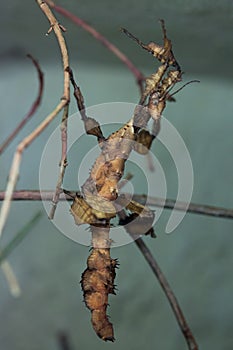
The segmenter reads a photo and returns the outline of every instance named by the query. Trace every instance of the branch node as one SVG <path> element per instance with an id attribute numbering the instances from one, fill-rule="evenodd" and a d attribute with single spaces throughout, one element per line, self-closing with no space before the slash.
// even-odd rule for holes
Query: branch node
<path id="1" fill-rule="evenodd" d="M 48 36 L 49 36 L 52 31 L 54 27 L 53 23 L 48 30 L 45 35 Z"/>
<path id="2" fill-rule="evenodd" d="M 64 32 L 68 31 L 67 30 L 62 24 L 58 23 L 60 29 Z"/>

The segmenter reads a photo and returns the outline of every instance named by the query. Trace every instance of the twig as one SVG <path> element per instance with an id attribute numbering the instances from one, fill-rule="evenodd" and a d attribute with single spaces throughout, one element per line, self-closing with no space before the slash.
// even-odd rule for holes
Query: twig
<path id="1" fill-rule="evenodd" d="M 181 211 L 186 211 L 189 213 L 228 219 L 233 219 L 233 209 L 229 209 L 220 207 L 198 204 L 190 203 L 187 209 L 187 203 L 183 202 L 176 202 L 176 200 L 170 199 L 165 199 L 154 197 L 147 197 L 144 195 L 134 195 L 133 199 L 143 204 L 145 198 L 147 198 L 147 205 L 154 207 L 163 207 L 166 209 L 173 209 Z M 53 198 L 53 191 L 26 190 L 16 191 L 12 194 L 12 200 L 17 201 L 51 201 Z M 60 196 L 60 200 L 72 200 L 78 192 L 76 191 L 70 191 L 71 196 L 62 194 Z M 5 192 L 0 192 L 0 202 L 5 198 Z"/>
<path id="2" fill-rule="evenodd" d="M 60 350 L 71 350 L 71 349 L 70 343 L 68 335 L 63 331 L 61 331 L 57 333 L 58 342 Z"/>
<path id="3" fill-rule="evenodd" d="M 63 96 L 59 104 L 55 108 L 38 127 L 19 144 L 17 148 L 13 159 L 12 164 L 9 175 L 9 178 L 7 186 L 4 200 L 2 206 L 0 216 L 0 239 L 6 222 L 8 215 L 10 207 L 12 195 L 18 179 L 20 166 L 22 158 L 22 153 L 42 132 L 57 115 L 69 102 L 70 97 L 69 92 L 69 63 L 68 54 L 65 41 L 59 24 L 46 3 L 41 0 L 37 0 L 38 4 L 48 19 L 53 30 L 57 38 L 60 48 L 63 62 L 64 76 L 64 89 Z"/>
<path id="4" fill-rule="evenodd" d="M 220 207 L 206 205 L 191 203 L 188 204 L 188 208 L 186 202 L 177 201 L 173 199 L 165 199 L 152 197 L 148 197 L 144 195 L 135 195 L 134 194 L 133 199 L 140 202 L 144 200 L 146 197 L 147 205 L 151 206 L 162 207 L 166 209 L 174 209 L 180 211 L 186 211 L 189 213 L 204 215 L 209 216 L 222 218 L 233 219 L 233 209 L 231 209 Z"/>
<path id="5" fill-rule="evenodd" d="M 0 249 L 0 264 L 3 272 L 6 278 L 11 294 L 15 297 L 16 297 L 20 296 L 21 292 L 18 282 L 13 270 L 10 265 L 8 261 L 6 260 L 7 258 L 10 254 L 20 243 L 30 231 L 32 227 L 38 220 L 41 216 L 42 214 L 43 213 L 39 212 L 17 233 L 17 234 L 8 244 L 2 251 Z"/>
<path id="6" fill-rule="evenodd" d="M 5 260 L 11 253 L 22 241 L 31 230 L 32 228 L 38 221 L 41 217 L 42 216 L 42 212 L 40 211 L 38 212 L 37 212 L 27 224 L 23 226 L 23 227 L 16 235 L 6 246 L 4 249 L 0 250 L 0 265 L 4 263 Z"/>
<path id="7" fill-rule="evenodd" d="M 0 147 L 0 155 L 5 150 L 10 143 L 16 136 L 18 133 L 24 126 L 34 114 L 38 108 L 41 102 L 43 92 L 44 82 L 43 76 L 43 72 L 42 72 L 38 62 L 29 54 L 26 56 L 29 57 L 32 61 L 37 71 L 38 75 L 39 85 L 38 94 L 29 111 L 27 114 L 15 129 L 7 138 L 2 144 Z"/>
<path id="8" fill-rule="evenodd" d="M 101 34 L 94 28 L 82 19 L 73 14 L 62 7 L 57 5 L 52 1 L 50 0 L 46 0 L 46 1 L 54 10 L 70 20 L 78 26 L 82 28 L 89 33 L 97 40 L 102 43 L 105 47 L 121 60 L 133 74 L 135 77 L 140 89 L 140 92 L 142 92 L 143 86 L 144 77 L 143 75 L 132 62 L 128 59 L 126 55 L 121 52 L 117 47 L 110 42 Z"/>
<path id="9" fill-rule="evenodd" d="M 51 210 L 49 214 L 49 218 L 51 221 L 54 217 L 55 212 L 61 191 L 61 187 L 62 185 L 66 167 L 67 165 L 67 125 L 68 117 L 69 105 L 66 105 L 64 109 L 63 114 L 61 125 L 61 137 L 62 149 L 61 153 L 60 170 L 55 192 L 53 197 Z"/>
<path id="10" fill-rule="evenodd" d="M 198 346 L 192 333 L 189 327 L 177 300 L 169 284 L 155 259 L 146 245 L 142 239 L 143 238 L 138 238 L 135 243 L 145 258 L 154 273 L 167 297 L 173 311 L 183 334 L 187 343 L 189 350 L 198 350 Z"/>
<path id="11" fill-rule="evenodd" d="M 11 294 L 15 297 L 19 297 L 21 293 L 21 290 L 16 277 L 9 263 L 5 260 L 2 264 L 1 267 L 7 281 Z"/>
<path id="12" fill-rule="evenodd" d="M 135 239 L 135 233 L 134 229 L 129 226 L 123 224 L 127 222 L 127 213 L 123 210 L 118 213 L 119 218 L 122 223 L 125 230 L 133 239 L 135 243 L 141 252 L 151 268 L 155 276 L 158 280 L 171 306 L 179 325 L 182 332 L 183 333 L 187 343 L 190 350 L 198 350 L 198 346 L 186 321 L 182 311 L 175 296 L 158 264 L 148 248 L 144 242 L 140 237 Z"/>

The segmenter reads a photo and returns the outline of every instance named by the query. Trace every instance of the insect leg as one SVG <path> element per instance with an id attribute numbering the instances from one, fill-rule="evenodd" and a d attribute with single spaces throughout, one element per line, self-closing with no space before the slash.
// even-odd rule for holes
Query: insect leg
<path id="1" fill-rule="evenodd" d="M 74 79 L 73 73 L 71 69 L 69 69 L 70 79 L 74 89 L 74 96 L 76 100 L 79 111 L 81 115 L 81 119 L 83 120 L 86 133 L 90 135 L 96 136 L 99 143 L 104 141 L 105 139 L 102 133 L 101 127 L 100 126 L 98 122 L 94 119 L 86 115 L 86 110 L 83 96 L 81 92 L 80 88 L 76 83 Z"/>

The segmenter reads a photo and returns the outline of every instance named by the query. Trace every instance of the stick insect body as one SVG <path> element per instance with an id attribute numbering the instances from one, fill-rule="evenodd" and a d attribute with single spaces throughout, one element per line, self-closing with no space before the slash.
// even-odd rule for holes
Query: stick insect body
<path id="1" fill-rule="evenodd" d="M 164 40 L 163 47 L 152 42 L 147 45 L 144 44 L 125 29 L 121 30 L 135 41 L 144 49 L 150 52 L 161 64 L 155 73 L 151 74 L 145 81 L 145 85 L 139 101 L 130 120 L 118 130 L 107 138 L 103 136 L 99 123 L 86 115 L 84 100 L 80 90 L 75 81 L 71 70 L 70 76 L 78 106 L 87 134 L 93 135 L 97 138 L 101 151 L 94 164 L 87 179 L 81 189 L 81 193 L 75 197 L 71 208 L 71 212 L 77 225 L 89 224 L 92 235 L 92 250 L 87 262 L 87 267 L 82 276 L 81 283 L 85 302 L 92 314 L 92 324 L 95 331 L 100 338 L 106 341 L 114 341 L 114 335 L 113 326 L 106 314 L 108 303 L 108 294 L 115 294 L 114 282 L 117 260 L 110 258 L 111 239 L 109 237 L 111 219 L 118 216 L 120 225 L 127 224 L 126 231 L 135 238 L 142 234 L 149 234 L 154 235 L 152 227 L 155 214 L 147 207 L 130 199 L 119 193 L 120 182 L 124 174 L 125 164 L 133 150 L 143 154 L 147 153 L 160 128 L 160 121 L 162 113 L 166 105 L 166 101 L 170 99 L 169 93 L 172 87 L 181 80 L 182 74 L 180 67 L 173 54 L 171 41 L 167 37 L 164 23 L 161 19 Z M 152 133 L 145 129 L 151 117 L 153 121 Z"/>

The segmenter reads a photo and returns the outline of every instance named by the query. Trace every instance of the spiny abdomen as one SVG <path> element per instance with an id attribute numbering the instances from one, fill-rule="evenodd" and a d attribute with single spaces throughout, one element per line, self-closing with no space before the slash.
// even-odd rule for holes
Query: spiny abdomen
<path id="1" fill-rule="evenodd" d="M 115 294 L 114 280 L 116 275 L 115 270 L 117 266 L 117 262 L 115 259 L 111 259 L 110 254 L 110 248 L 93 248 L 93 249 L 87 261 L 87 268 L 82 275 L 81 284 L 84 296 L 84 300 L 86 305 L 90 310 L 92 314 L 92 318 L 91 319 L 93 327 L 97 335 L 104 341 L 114 341 L 114 332 L 112 323 L 110 322 L 106 313 L 108 302 L 108 294 Z"/>

